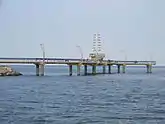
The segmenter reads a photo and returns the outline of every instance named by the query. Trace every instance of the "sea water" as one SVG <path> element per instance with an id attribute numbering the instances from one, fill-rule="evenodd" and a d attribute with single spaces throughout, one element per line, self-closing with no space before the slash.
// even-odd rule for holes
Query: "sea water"
<path id="1" fill-rule="evenodd" d="M 45 71 L 45 77 L 39 77 L 35 76 L 35 66 L 16 65 L 12 66 L 15 70 L 19 71 L 25 75 L 17 77 L 0 77 L 0 124 L 165 124 L 165 67 L 153 67 L 153 73 L 149 74 L 146 73 L 146 68 L 140 67 L 128 67 L 125 74 L 117 74 L 117 69 L 113 68 L 113 74 L 89 76 L 76 76 L 76 72 L 72 76 L 68 76 L 68 66 L 46 66 Z M 101 69 L 97 71 L 101 71 Z"/>

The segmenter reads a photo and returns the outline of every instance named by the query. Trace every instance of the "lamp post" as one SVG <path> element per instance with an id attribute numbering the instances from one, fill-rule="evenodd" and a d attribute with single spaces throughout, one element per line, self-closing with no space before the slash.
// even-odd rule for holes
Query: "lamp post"
<path id="1" fill-rule="evenodd" d="M 40 44 L 42 52 L 43 58 L 43 65 L 45 61 L 45 49 L 44 44 Z"/>
<path id="2" fill-rule="evenodd" d="M 83 53 L 81 48 L 78 44 L 76 47 L 78 48 L 81 55 L 81 61 L 83 58 Z"/>

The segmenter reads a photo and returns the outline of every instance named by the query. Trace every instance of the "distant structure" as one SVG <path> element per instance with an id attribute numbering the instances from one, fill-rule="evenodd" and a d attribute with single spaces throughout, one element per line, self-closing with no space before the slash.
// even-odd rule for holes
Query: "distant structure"
<path id="1" fill-rule="evenodd" d="M 93 44 L 92 53 L 89 54 L 90 59 L 94 61 L 102 61 L 105 57 L 105 53 L 102 52 L 101 36 L 99 33 L 98 33 L 97 33 L 93 35 Z"/>

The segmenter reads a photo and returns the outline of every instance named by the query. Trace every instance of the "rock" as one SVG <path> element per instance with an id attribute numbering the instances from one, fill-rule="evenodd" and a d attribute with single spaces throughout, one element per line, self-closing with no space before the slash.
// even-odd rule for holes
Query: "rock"
<path id="1" fill-rule="evenodd" d="M 0 76 L 18 76 L 23 75 L 21 73 L 17 72 L 10 67 L 8 66 L 0 66 Z"/>

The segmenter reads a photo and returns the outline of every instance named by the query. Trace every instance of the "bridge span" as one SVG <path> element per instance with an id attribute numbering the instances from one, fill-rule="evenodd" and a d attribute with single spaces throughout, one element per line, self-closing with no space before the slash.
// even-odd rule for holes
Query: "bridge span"
<path id="1" fill-rule="evenodd" d="M 0 58 L 0 64 L 32 64 L 36 65 L 36 75 L 39 76 L 44 76 L 44 66 L 47 64 L 64 64 L 69 66 L 69 75 L 71 76 L 73 73 L 72 68 L 73 66 L 77 66 L 77 74 L 79 77 L 80 73 L 81 66 L 84 66 L 84 75 L 87 75 L 88 73 L 88 66 L 92 66 L 92 73 L 93 75 L 97 74 L 96 69 L 97 66 L 102 66 L 103 68 L 103 74 L 107 74 L 105 73 L 111 74 L 111 67 L 116 64 L 117 68 L 119 74 L 121 71 L 121 66 L 122 68 L 122 72 L 125 73 L 126 71 L 126 66 L 131 65 L 141 65 L 146 66 L 147 70 L 147 73 L 152 73 L 152 66 L 155 65 L 156 65 L 156 61 L 127 61 L 109 60 L 96 61 L 89 59 L 81 59 L 63 58 Z M 106 67 L 108 67 L 108 72 L 106 72 Z"/>

